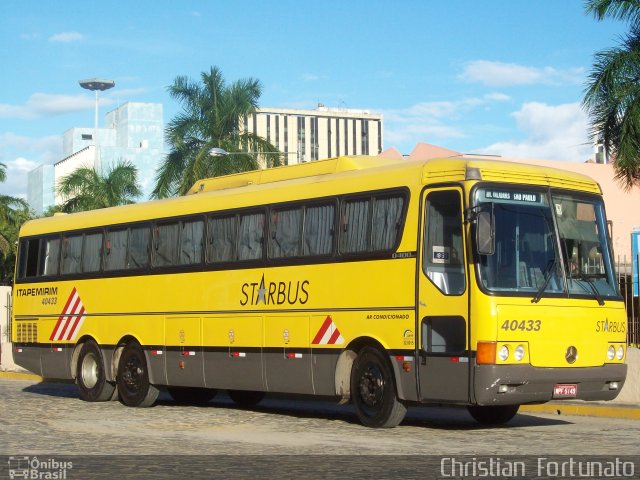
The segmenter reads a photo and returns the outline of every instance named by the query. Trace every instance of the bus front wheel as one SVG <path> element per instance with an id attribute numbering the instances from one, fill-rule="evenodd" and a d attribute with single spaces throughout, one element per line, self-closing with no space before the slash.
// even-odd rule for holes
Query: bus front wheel
<path id="1" fill-rule="evenodd" d="M 82 346 L 77 360 L 76 381 L 79 391 L 79 395 L 82 400 L 92 402 L 109 401 L 112 397 L 115 390 L 115 384 L 107 381 L 106 378 L 104 362 L 100 349 L 96 342 L 92 340 L 88 340 Z"/>
<path id="2" fill-rule="evenodd" d="M 476 405 L 467 407 L 470 414 L 478 423 L 485 425 L 499 425 L 509 422 L 517 413 L 520 405 L 507 405 L 485 406 L 480 406 Z"/>
<path id="3" fill-rule="evenodd" d="M 120 357 L 118 365 L 117 381 L 118 391 L 121 402 L 127 406 L 136 407 L 148 407 L 154 404 L 158 396 L 159 392 L 158 388 L 150 384 L 148 368 L 144 352 L 141 346 L 138 343 L 132 342 L 125 346 Z"/>
<path id="4" fill-rule="evenodd" d="M 358 417 L 363 425 L 376 428 L 389 428 L 397 426 L 403 420 L 406 413 L 406 406 L 397 399 L 394 377 L 388 361 L 380 350 L 372 347 L 365 347 L 359 353 L 355 360 L 352 368 L 350 385 L 352 402 L 354 403 Z"/>

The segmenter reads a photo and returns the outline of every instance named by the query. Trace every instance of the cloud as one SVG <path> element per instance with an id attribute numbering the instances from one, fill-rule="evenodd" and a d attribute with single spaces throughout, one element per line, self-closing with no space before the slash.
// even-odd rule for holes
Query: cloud
<path id="1" fill-rule="evenodd" d="M 39 93 L 33 93 L 24 105 L 0 104 L 0 118 L 7 118 L 30 119 L 42 117 L 49 117 L 91 109 L 95 107 L 95 101 L 93 97 L 85 94 L 69 95 L 63 95 Z M 113 103 L 112 99 L 104 98 L 100 98 L 100 105 L 109 105 Z"/>
<path id="2" fill-rule="evenodd" d="M 524 103 L 521 109 L 512 114 L 516 121 L 518 129 L 524 133 L 526 137 L 521 140 L 509 140 L 495 143 L 484 148 L 476 149 L 477 153 L 481 153 L 521 158 L 562 160 L 566 161 L 583 162 L 593 156 L 593 148 L 588 137 L 588 118 L 579 103 L 552 105 L 536 102 Z"/>
<path id="3" fill-rule="evenodd" d="M 40 164 L 32 160 L 29 160 L 23 157 L 19 157 L 15 159 L 6 163 L 7 169 L 9 171 L 14 171 L 20 173 L 24 173 L 28 172 L 32 170 Z"/>
<path id="4" fill-rule="evenodd" d="M 0 138 L 0 161 L 7 166 L 7 178 L 5 182 L 0 184 L 0 193 L 2 194 L 26 198 L 27 184 L 27 173 L 41 164 L 51 164 L 62 159 L 62 136 L 56 135 L 36 138 L 23 136 L 12 133 L 1 133 Z"/>
<path id="5" fill-rule="evenodd" d="M 80 41 L 84 39 L 84 37 L 81 33 L 73 31 L 74 32 L 62 32 L 54 34 L 49 37 L 49 42 L 60 43 L 68 43 L 73 42 Z"/>
<path id="6" fill-rule="evenodd" d="M 459 100 L 449 101 L 421 102 L 404 109 L 389 110 L 383 111 L 385 126 L 385 144 L 393 145 L 403 150 L 411 149 L 418 141 L 438 141 L 461 138 L 466 136 L 462 130 L 453 125 L 459 120 L 467 116 L 470 112 L 479 108 L 490 106 L 492 103 L 510 100 L 509 96 L 493 92 L 482 97 L 472 97 Z"/>
<path id="7" fill-rule="evenodd" d="M 329 77 L 312 73 L 303 73 L 300 78 L 304 81 L 317 81 L 322 79 L 326 79 Z"/>
<path id="8" fill-rule="evenodd" d="M 584 80 L 584 69 L 580 68 L 568 69 L 563 70 L 552 67 L 537 68 L 515 64 L 482 60 L 477 60 L 468 63 L 458 77 L 464 81 L 478 83 L 491 87 L 502 87 L 532 85 L 538 84 L 547 85 L 581 84 Z"/>

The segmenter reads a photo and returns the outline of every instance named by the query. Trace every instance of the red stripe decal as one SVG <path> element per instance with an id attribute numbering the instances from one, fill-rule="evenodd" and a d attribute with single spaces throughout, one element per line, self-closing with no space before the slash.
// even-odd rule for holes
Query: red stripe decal
<path id="1" fill-rule="evenodd" d="M 340 336 L 340 331 L 336 328 L 332 334 L 328 342 L 328 344 L 335 344 L 335 343 L 338 339 Z"/>
<path id="2" fill-rule="evenodd" d="M 319 344 L 332 322 L 331 316 L 327 316 L 319 331 L 317 333 L 315 337 L 312 342 L 312 344 Z"/>

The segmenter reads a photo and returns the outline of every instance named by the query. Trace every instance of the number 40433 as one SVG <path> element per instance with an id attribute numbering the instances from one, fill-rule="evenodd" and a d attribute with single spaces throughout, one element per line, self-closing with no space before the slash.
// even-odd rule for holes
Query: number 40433
<path id="1" fill-rule="evenodd" d="M 500 328 L 506 331 L 540 331 L 542 322 L 541 320 L 505 320 Z"/>

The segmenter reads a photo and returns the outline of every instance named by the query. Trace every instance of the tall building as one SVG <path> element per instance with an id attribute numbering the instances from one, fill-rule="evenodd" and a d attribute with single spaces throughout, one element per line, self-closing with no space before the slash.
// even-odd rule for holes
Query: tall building
<path id="1" fill-rule="evenodd" d="M 366 110 L 339 108 L 328 108 L 319 103 L 317 110 L 307 110 L 271 108 L 261 108 L 253 115 L 244 119 L 244 130 L 258 135 L 270 141 L 283 155 L 286 164 L 293 164 L 329 158 L 344 155 L 376 155 L 382 152 L 383 146 L 382 114 L 373 114 Z"/>
<path id="2" fill-rule="evenodd" d="M 27 200 L 31 208 L 39 214 L 48 208 L 63 201 L 57 193 L 57 186 L 60 179 L 80 167 L 94 167 L 100 172 L 105 172 L 118 163 L 128 161 L 138 169 L 138 179 L 143 191 L 142 199 L 147 199 L 153 189 L 156 170 L 164 155 L 164 129 L 162 104 L 128 102 L 106 114 L 105 127 L 96 129 L 79 127 L 68 129 L 63 135 L 63 159 L 53 165 L 41 165 L 28 173 L 28 183 Z"/>

